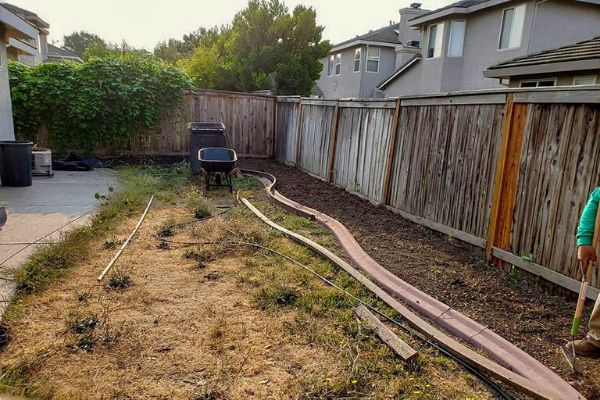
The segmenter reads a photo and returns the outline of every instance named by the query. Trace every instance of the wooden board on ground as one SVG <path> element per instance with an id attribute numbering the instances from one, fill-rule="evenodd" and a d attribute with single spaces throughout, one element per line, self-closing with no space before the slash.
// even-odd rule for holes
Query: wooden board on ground
<path id="1" fill-rule="evenodd" d="M 354 309 L 354 313 L 362 320 L 372 327 L 380 338 L 384 342 L 397 354 L 405 361 L 410 361 L 418 355 L 418 352 L 403 341 L 392 331 L 386 326 L 372 313 L 363 305 L 360 305 Z"/>

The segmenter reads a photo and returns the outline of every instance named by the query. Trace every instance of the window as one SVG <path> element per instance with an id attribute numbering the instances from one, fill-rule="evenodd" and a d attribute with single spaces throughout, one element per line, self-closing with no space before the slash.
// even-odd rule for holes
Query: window
<path id="1" fill-rule="evenodd" d="M 367 60 L 366 71 L 369 72 L 379 72 L 380 50 L 379 48 L 372 47 L 368 47 L 367 50 Z"/>
<path id="2" fill-rule="evenodd" d="M 578 76 L 573 78 L 573 85 L 592 85 L 596 84 L 596 76 L 592 75 L 593 76 Z"/>
<path id="3" fill-rule="evenodd" d="M 535 80 L 525 81 L 521 81 L 520 86 L 520 87 L 524 88 L 537 87 L 550 87 L 555 86 L 556 82 L 554 78 L 550 79 Z"/>
<path id="4" fill-rule="evenodd" d="M 526 6 L 525 4 L 516 7 L 505 9 L 503 12 L 503 16 L 499 44 L 499 49 L 507 49 L 520 47 L 524 22 Z"/>
<path id="5" fill-rule="evenodd" d="M 355 51 L 354 66 L 354 72 L 358 72 L 360 71 L 361 55 L 361 48 L 357 48 Z"/>
<path id="6" fill-rule="evenodd" d="M 427 53 L 427 58 L 436 58 L 441 56 L 441 51 L 442 47 L 444 24 L 440 22 L 439 24 L 431 25 L 429 28 L 428 44 Z"/>
<path id="7" fill-rule="evenodd" d="M 335 55 L 335 75 L 340 75 L 341 73 L 341 53 L 339 53 Z"/>
<path id="8" fill-rule="evenodd" d="M 332 76 L 333 75 L 334 63 L 335 56 L 333 55 L 331 55 L 328 60 L 328 76 Z"/>
<path id="9" fill-rule="evenodd" d="M 451 21 L 449 38 L 448 51 L 448 57 L 462 57 L 464 40 L 465 33 L 466 21 Z"/>

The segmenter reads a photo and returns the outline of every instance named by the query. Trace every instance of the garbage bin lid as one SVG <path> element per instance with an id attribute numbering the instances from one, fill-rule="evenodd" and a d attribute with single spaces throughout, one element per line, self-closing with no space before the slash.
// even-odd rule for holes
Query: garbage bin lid
<path id="1" fill-rule="evenodd" d="M 0 145 L 5 145 L 10 146 L 14 145 L 15 146 L 21 146 L 25 145 L 29 146 L 33 146 L 33 142 L 27 141 L 13 140 L 15 141 L 0 141 Z"/>
<path id="2" fill-rule="evenodd" d="M 210 131 L 219 130 L 224 131 L 225 127 L 223 123 L 215 122 L 191 122 L 188 124 L 188 128 L 193 131 L 203 131 L 205 130 Z"/>

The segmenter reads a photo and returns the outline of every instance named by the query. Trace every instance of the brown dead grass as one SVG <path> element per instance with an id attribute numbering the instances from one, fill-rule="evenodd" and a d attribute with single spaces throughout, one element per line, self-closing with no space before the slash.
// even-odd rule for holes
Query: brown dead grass
<path id="1" fill-rule="evenodd" d="M 72 272 L 42 292 L 22 297 L 9 317 L 11 342 L 1 355 L 4 388 L 14 394 L 26 394 L 32 397 L 62 399 L 90 398 L 99 399 L 229 399 L 408 398 L 479 399 L 493 398 L 490 393 L 453 363 L 407 338 L 423 355 L 417 368 L 409 369 L 351 315 L 351 309 L 343 305 L 333 311 L 317 302 L 305 302 L 292 307 L 261 308 L 256 299 L 262 289 L 284 285 L 296 288 L 304 299 L 329 299 L 331 289 L 295 266 L 254 250 L 217 246 L 183 246 L 173 243 L 161 249 L 154 232 L 169 219 L 179 222 L 192 220 L 191 204 L 183 200 L 155 206 L 112 272 L 129 276 L 134 284 L 125 290 L 108 290 L 105 281 L 97 285 L 96 277 L 116 250 L 106 248 L 104 241 L 125 239 L 136 222 L 137 216 L 127 219 L 108 237 L 99 237 L 86 259 L 82 259 Z M 327 268 L 304 249 L 270 231 L 240 207 L 223 216 L 178 228 L 175 236 L 167 239 L 177 241 L 212 241 L 234 236 L 250 241 L 266 243 L 321 268 Z M 87 336 L 74 332 L 72 324 L 87 316 L 96 316 L 98 323 Z M 216 203 L 231 202 L 232 198 L 212 193 L 207 200 L 212 211 Z M 203 262 L 200 266 L 197 257 L 185 256 L 187 250 L 202 255 Z M 200 195 L 192 190 L 187 197 Z"/>

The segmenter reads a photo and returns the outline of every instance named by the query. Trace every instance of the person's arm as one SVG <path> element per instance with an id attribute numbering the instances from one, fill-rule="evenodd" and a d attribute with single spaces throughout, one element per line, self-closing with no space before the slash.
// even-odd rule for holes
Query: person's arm
<path id="1" fill-rule="evenodd" d="M 592 245 L 596 217 L 600 200 L 600 186 L 592 192 L 588 201 L 584 209 L 580 219 L 577 231 L 578 259 L 584 271 L 589 261 L 596 261 L 596 253 L 594 248 Z"/>

